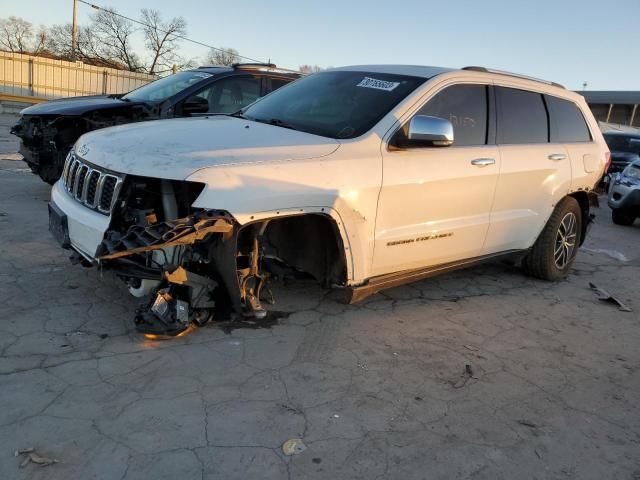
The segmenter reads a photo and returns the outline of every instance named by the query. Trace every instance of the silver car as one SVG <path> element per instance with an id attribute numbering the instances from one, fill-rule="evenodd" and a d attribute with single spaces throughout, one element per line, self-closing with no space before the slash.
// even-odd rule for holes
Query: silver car
<path id="1" fill-rule="evenodd" d="M 623 171 L 614 175 L 609 189 L 608 198 L 608 204 L 612 211 L 612 218 L 613 222 L 619 225 L 632 225 L 636 218 L 640 216 L 640 160 L 636 160 L 628 165 Z"/>

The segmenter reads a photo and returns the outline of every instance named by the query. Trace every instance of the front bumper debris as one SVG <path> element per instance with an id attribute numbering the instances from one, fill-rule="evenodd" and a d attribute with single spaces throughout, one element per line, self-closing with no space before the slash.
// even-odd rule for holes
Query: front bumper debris
<path id="1" fill-rule="evenodd" d="M 148 226 L 134 225 L 123 235 L 115 231 L 108 231 L 106 237 L 98 248 L 96 256 L 99 261 L 110 260 L 158 249 L 176 246 L 193 244 L 206 238 L 209 234 L 220 233 L 228 236 L 234 229 L 231 217 L 222 212 L 204 211 L 189 217 L 153 224 Z"/>

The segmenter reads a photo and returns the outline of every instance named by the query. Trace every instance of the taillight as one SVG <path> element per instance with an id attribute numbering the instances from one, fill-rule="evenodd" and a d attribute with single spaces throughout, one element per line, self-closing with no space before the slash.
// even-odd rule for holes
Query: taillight
<path id="1" fill-rule="evenodd" d="M 607 151 L 605 154 L 605 167 L 604 172 L 607 173 L 609 168 L 611 164 L 612 159 L 611 152 Z"/>

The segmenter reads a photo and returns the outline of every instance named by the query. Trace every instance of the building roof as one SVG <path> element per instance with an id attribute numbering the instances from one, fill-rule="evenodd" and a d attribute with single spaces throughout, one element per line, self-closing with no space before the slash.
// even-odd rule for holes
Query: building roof
<path id="1" fill-rule="evenodd" d="M 588 104 L 628 104 L 633 105 L 640 104 L 640 91 L 590 91 L 579 91 L 575 92 L 585 97 Z"/>

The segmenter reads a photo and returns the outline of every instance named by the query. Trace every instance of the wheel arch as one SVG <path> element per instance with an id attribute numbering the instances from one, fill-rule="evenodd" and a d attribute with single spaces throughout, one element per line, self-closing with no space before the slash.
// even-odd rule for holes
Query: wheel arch
<path id="1" fill-rule="evenodd" d="M 353 274 L 353 264 L 349 240 L 342 221 L 336 210 L 326 207 L 281 210 L 274 212 L 266 212 L 250 216 L 247 222 L 241 224 L 239 233 L 261 230 L 268 252 L 292 266 L 309 273 L 324 284 L 336 284 L 346 285 Z M 314 252 L 311 256 L 308 252 Z"/>
<path id="2" fill-rule="evenodd" d="M 579 204 L 581 212 L 581 224 L 580 247 L 583 244 L 590 224 L 593 220 L 590 214 L 590 208 L 593 202 L 591 196 L 596 194 L 581 190 L 570 193 L 567 196 L 575 199 Z M 595 200 L 597 203 L 597 196 Z"/>

